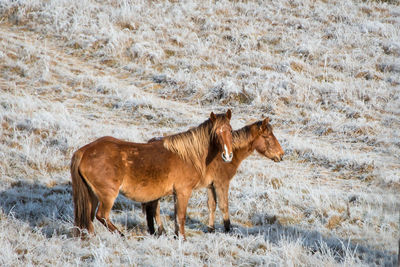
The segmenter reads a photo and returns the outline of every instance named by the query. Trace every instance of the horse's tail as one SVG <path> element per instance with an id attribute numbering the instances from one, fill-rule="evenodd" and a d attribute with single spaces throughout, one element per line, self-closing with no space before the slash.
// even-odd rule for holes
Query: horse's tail
<path id="1" fill-rule="evenodd" d="M 89 233 L 93 232 L 92 215 L 92 209 L 97 207 L 92 207 L 93 199 L 95 196 L 93 192 L 81 174 L 79 170 L 80 163 L 83 156 L 83 152 L 79 150 L 74 153 L 74 154 L 71 160 L 71 170 L 72 184 L 73 198 L 74 206 L 75 226 L 81 229 L 86 229 Z M 80 229 L 74 234 L 79 235 Z"/>

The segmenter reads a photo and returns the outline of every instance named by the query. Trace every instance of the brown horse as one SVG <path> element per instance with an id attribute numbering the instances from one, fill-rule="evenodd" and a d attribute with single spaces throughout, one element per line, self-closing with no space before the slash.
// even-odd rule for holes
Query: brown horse
<path id="1" fill-rule="evenodd" d="M 278 141 L 274 135 L 268 118 L 261 121 L 251 124 L 233 132 L 233 160 L 229 163 L 222 162 L 220 158 L 214 158 L 211 163 L 207 166 L 205 180 L 202 185 L 208 188 L 208 198 L 209 220 L 208 230 L 211 232 L 214 231 L 214 223 L 217 198 L 219 199 L 219 207 L 223 214 L 225 232 L 230 231 L 230 223 L 228 207 L 228 200 L 229 184 L 236 172 L 241 162 L 250 155 L 255 150 L 262 155 L 277 162 L 282 161 L 284 153 Z M 154 225 L 153 216 L 158 226 L 158 234 L 161 234 L 164 230 L 160 216 L 159 200 L 143 204 L 146 215 L 150 234 L 154 234 Z"/>
<path id="2" fill-rule="evenodd" d="M 210 114 L 210 118 L 198 126 L 182 133 L 166 137 L 162 140 L 146 144 L 126 142 L 112 137 L 103 137 L 81 148 L 74 153 L 71 163 L 71 170 L 74 206 L 75 224 L 79 229 L 85 229 L 90 233 L 94 233 L 93 222 L 95 217 L 112 232 L 116 231 L 123 235 L 110 220 L 109 215 L 114 202 L 120 191 L 130 199 L 140 202 L 147 202 L 155 200 L 167 195 L 174 194 L 177 200 L 176 207 L 176 214 L 179 224 L 175 227 L 176 234 L 181 233 L 185 239 L 184 227 L 187 204 L 193 188 L 200 183 L 201 179 L 206 173 L 206 162 L 210 162 L 222 152 L 222 160 L 228 162 L 232 160 L 232 129 L 230 125 L 231 111 L 227 110 L 226 114 Z"/>

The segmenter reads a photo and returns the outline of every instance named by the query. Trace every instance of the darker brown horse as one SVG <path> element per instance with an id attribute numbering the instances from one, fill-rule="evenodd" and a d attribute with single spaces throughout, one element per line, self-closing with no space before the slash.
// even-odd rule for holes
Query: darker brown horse
<path id="1" fill-rule="evenodd" d="M 71 170 L 74 206 L 75 224 L 79 229 L 85 229 L 90 233 L 94 232 L 93 221 L 95 217 L 111 231 L 117 231 L 122 235 L 115 225 L 111 222 L 109 215 L 114 202 L 120 191 L 130 199 L 140 202 L 148 202 L 173 193 L 177 198 L 176 213 L 179 225 L 176 224 L 176 234 L 181 233 L 185 239 L 184 227 L 187 204 L 193 188 L 199 183 L 206 173 L 206 163 L 212 161 L 222 153 L 222 160 L 228 162 L 232 160 L 232 129 L 230 125 L 231 113 L 229 109 L 226 114 L 217 114 L 211 113 L 210 118 L 195 128 L 191 129 L 186 132 L 166 137 L 162 140 L 147 144 L 126 142 L 112 137 L 103 137 L 81 148 L 74 153 L 71 163 Z"/>
<path id="2" fill-rule="evenodd" d="M 207 166 L 205 179 L 201 185 L 208 188 L 209 231 L 214 231 L 214 223 L 217 198 L 218 198 L 219 207 L 223 214 L 225 232 L 230 231 L 230 223 L 228 207 L 228 200 L 229 184 L 236 172 L 241 162 L 251 154 L 255 150 L 262 155 L 277 162 L 282 160 L 284 153 L 278 141 L 274 135 L 268 118 L 244 127 L 243 128 L 233 132 L 233 160 L 229 163 L 225 163 L 219 158 L 214 158 L 211 163 Z M 159 205 L 159 199 L 149 203 L 143 204 L 146 213 L 147 221 L 150 233 L 154 234 L 154 225 L 153 216 L 158 226 L 158 235 L 164 231 L 160 216 Z"/>

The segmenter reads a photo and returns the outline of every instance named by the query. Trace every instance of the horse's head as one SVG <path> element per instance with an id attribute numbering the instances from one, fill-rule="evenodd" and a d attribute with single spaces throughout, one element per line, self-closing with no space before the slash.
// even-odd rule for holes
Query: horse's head
<path id="1" fill-rule="evenodd" d="M 231 162 L 233 157 L 232 138 L 232 128 L 230 124 L 230 120 L 232 114 L 230 109 L 227 110 L 226 114 L 215 115 L 212 111 L 210 115 L 210 120 L 211 120 L 214 126 L 213 125 L 214 132 L 222 151 L 222 159 L 226 162 Z"/>
<path id="2" fill-rule="evenodd" d="M 254 148 L 261 154 L 272 160 L 276 162 L 283 160 L 284 152 L 280 144 L 277 139 L 273 134 L 272 127 L 269 123 L 269 118 L 265 118 L 262 122 L 255 123 L 256 127 L 257 127 L 256 131 L 258 131 L 257 135 L 258 135 L 253 143 Z"/>

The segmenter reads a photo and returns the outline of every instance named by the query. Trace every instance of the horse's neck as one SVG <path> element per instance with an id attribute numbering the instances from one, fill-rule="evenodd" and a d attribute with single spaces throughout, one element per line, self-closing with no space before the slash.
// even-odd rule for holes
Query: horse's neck
<path id="1" fill-rule="evenodd" d="M 221 153 L 217 153 L 220 152 L 216 145 L 214 143 L 210 142 L 209 148 L 207 154 L 203 156 L 205 157 L 205 163 L 207 167 L 210 163 L 216 159 L 216 157 Z"/>
<path id="2" fill-rule="evenodd" d="M 238 168 L 241 162 L 253 153 L 254 149 L 253 144 L 254 140 L 250 140 L 247 145 L 233 150 L 233 156 L 232 164 L 233 164 Z"/>

